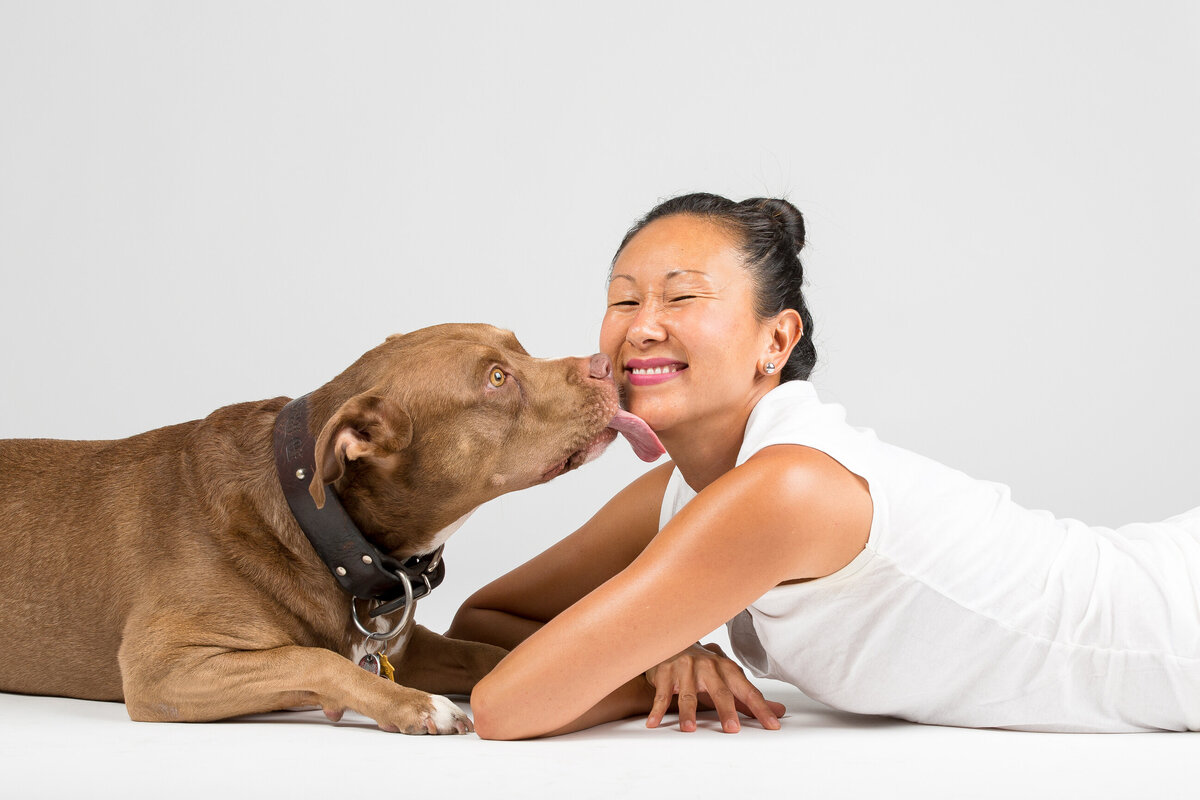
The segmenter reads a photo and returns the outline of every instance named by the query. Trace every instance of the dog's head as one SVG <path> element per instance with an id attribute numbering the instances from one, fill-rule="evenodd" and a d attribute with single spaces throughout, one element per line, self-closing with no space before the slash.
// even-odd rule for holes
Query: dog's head
<path id="1" fill-rule="evenodd" d="M 325 503 L 325 484 L 333 484 L 351 516 L 378 545 L 400 557 L 432 551 L 460 517 L 498 495 L 545 482 L 600 455 L 621 428 L 644 459 L 651 460 L 663 451 L 647 427 L 621 410 L 607 356 L 547 360 L 530 357 L 511 332 L 481 324 L 448 324 L 390 337 L 311 396 L 314 425 L 322 424 L 316 436 L 316 472 L 309 489 L 319 508 Z"/>

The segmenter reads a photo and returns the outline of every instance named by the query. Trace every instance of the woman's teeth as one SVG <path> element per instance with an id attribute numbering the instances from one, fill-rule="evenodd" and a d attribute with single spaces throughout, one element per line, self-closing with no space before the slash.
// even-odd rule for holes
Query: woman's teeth
<path id="1" fill-rule="evenodd" d="M 680 369 L 679 365 L 672 365 L 670 366 L 647 368 L 634 368 L 629 370 L 632 374 L 639 375 L 646 375 L 670 373 L 676 372 Z"/>

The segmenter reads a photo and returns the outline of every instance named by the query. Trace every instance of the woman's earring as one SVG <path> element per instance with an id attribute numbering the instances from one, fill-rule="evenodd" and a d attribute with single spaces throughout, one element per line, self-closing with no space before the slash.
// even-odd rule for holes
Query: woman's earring
<path id="1" fill-rule="evenodd" d="M 776 371 L 776 367 L 773 362 L 768 362 L 764 368 L 764 372 L 768 375 L 772 374 Z"/>

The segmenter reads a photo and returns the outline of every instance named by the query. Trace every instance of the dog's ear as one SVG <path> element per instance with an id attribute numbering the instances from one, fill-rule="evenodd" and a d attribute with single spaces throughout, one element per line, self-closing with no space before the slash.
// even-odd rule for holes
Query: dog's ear
<path id="1" fill-rule="evenodd" d="M 325 501 L 325 485 L 341 478 L 347 461 L 362 459 L 382 459 L 399 452 L 410 444 L 412 437 L 412 424 L 410 416 L 398 402 L 375 394 L 365 393 L 353 397 L 341 406 L 319 433 L 315 446 L 315 474 L 310 485 L 310 492 L 318 508 L 323 508 Z"/>

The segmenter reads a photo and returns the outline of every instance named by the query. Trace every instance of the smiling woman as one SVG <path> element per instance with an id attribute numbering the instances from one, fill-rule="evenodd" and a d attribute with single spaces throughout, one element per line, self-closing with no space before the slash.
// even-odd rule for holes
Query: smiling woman
<path id="1" fill-rule="evenodd" d="M 801 213 L 785 201 L 756 198 L 739 203 L 702 193 L 668 200 L 632 228 L 614 258 L 600 344 L 612 361 L 628 407 L 657 433 L 672 460 L 636 480 L 574 534 L 474 595 L 459 612 L 449 635 L 491 642 L 513 650 L 471 695 L 478 733 L 485 738 L 519 738 L 566 731 L 641 712 L 656 726 L 675 697 L 684 730 L 694 730 L 697 705 L 713 704 L 726 732 L 739 730 L 738 710 L 775 729 L 783 708 L 765 700 L 735 663 L 695 640 L 727 620 L 736 655 L 758 675 L 783 679 L 835 708 L 938 724 L 1058 731 L 1200 730 L 1200 508 L 1157 524 L 1105 529 L 1026 510 L 1012 501 L 1006 486 L 985 482 L 878 440 L 871 431 L 847 425 L 842 407 L 821 402 L 807 378 L 816 360 L 798 255 L 805 234 Z"/>

